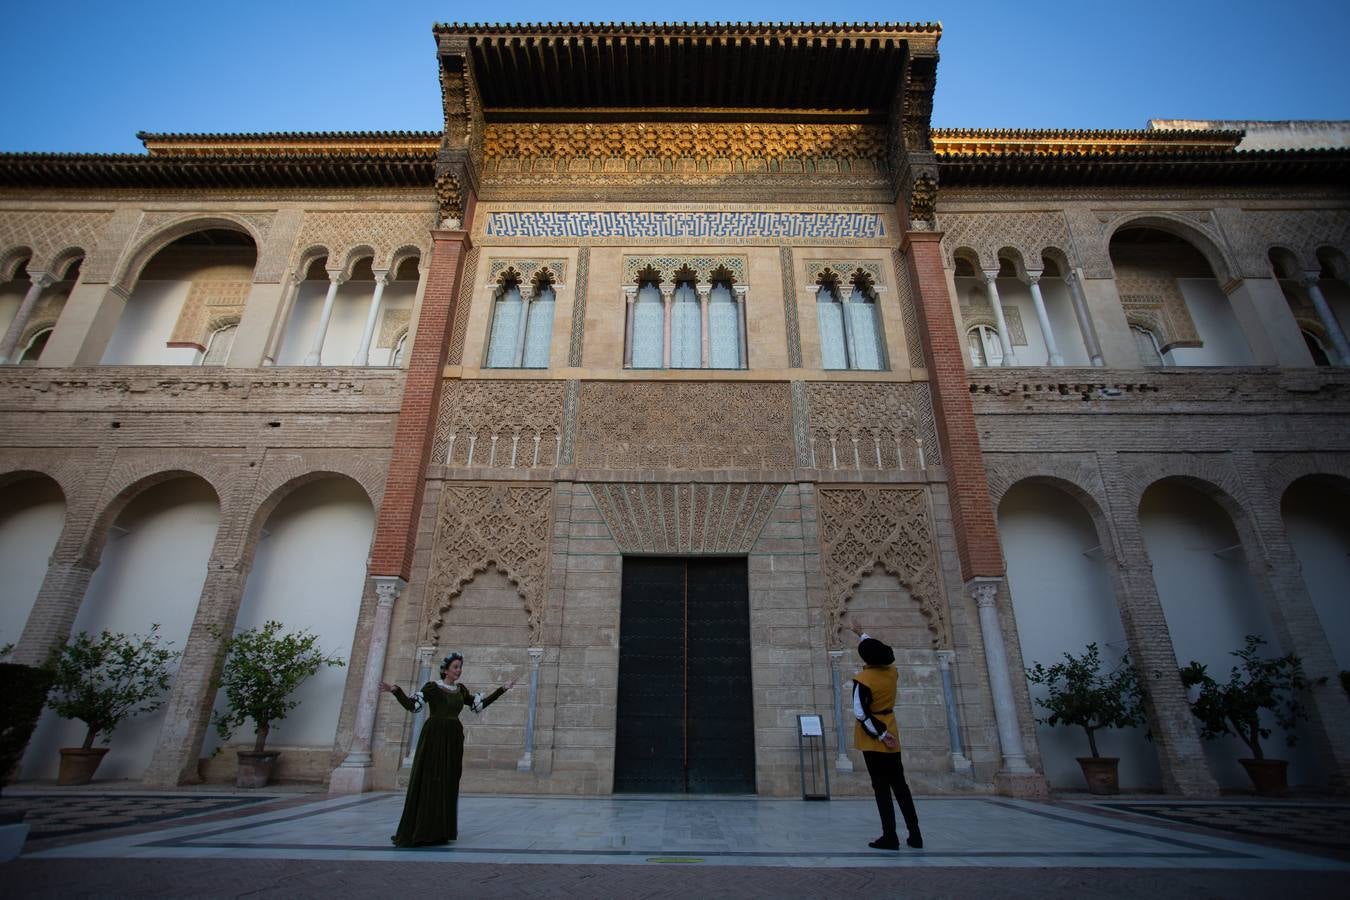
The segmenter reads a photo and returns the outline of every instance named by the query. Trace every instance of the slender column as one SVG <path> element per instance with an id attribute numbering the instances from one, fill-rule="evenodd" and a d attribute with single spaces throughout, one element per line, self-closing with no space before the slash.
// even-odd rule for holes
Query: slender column
<path id="1" fill-rule="evenodd" d="M 533 769 L 533 748 L 536 719 L 537 701 L 540 663 L 544 652 L 543 648 L 532 647 L 527 649 L 531 664 L 529 701 L 525 739 L 525 750 L 523 755 L 517 763 L 517 770 L 524 773 Z"/>
<path id="2" fill-rule="evenodd" d="M 1048 317 L 1039 283 L 1042 273 L 1038 271 L 1027 271 L 1026 275 L 1037 317 L 1048 352 L 1048 365 L 1055 366 L 1064 366 L 1064 360 L 1057 347 Z"/>
<path id="3" fill-rule="evenodd" d="M 423 646 L 418 648 L 416 656 L 417 666 L 417 672 L 412 686 L 415 691 L 430 680 L 432 661 L 437 648 L 433 646 Z M 407 768 L 411 766 L 420 737 L 421 730 L 425 723 L 428 713 L 428 708 L 424 705 L 422 709 L 414 713 L 411 736 L 403 762 L 403 767 Z"/>
<path id="4" fill-rule="evenodd" d="M 733 288 L 736 300 L 738 317 L 739 347 L 739 367 L 743 369 L 748 368 L 748 342 L 746 304 L 746 298 L 748 291 L 748 286 L 736 285 Z"/>
<path id="5" fill-rule="evenodd" d="M 1096 331 L 1091 319 L 1082 285 L 1075 270 L 1069 270 L 1064 279 L 1070 293 L 1072 307 L 1092 366 L 1104 367 L 1104 359 Z"/>
<path id="6" fill-rule="evenodd" d="M 521 292 L 522 303 L 515 343 L 514 360 L 514 367 L 521 368 L 523 364 L 530 306 L 534 298 L 533 293 Z"/>
<path id="7" fill-rule="evenodd" d="M 262 362 L 264 366 L 272 366 L 276 364 L 276 360 L 294 304 L 300 292 L 303 280 L 300 273 L 296 273 L 287 286 L 287 295 L 283 297 L 272 334 L 267 343 L 267 347 Z"/>
<path id="8" fill-rule="evenodd" d="M 625 324 L 624 361 L 624 368 L 631 368 L 633 363 L 633 350 L 634 306 L 638 289 L 637 285 L 628 285 L 623 288 L 625 299 Z"/>
<path id="9" fill-rule="evenodd" d="M 353 360 L 353 366 L 369 366 L 369 351 L 380 307 L 382 295 L 386 286 L 389 274 L 388 270 L 374 270 L 375 285 L 370 304 L 367 318 L 358 350 Z"/>
<path id="10" fill-rule="evenodd" d="M 711 284 L 697 284 L 696 289 L 699 298 L 701 321 L 701 368 L 706 369 L 710 367 L 710 296 Z"/>
<path id="11" fill-rule="evenodd" d="M 1341 365 L 1350 367 L 1350 346 L 1347 342 L 1347 338 L 1320 287 L 1318 273 L 1306 273 L 1303 279 L 1303 284 L 1332 343 Z"/>
<path id="12" fill-rule="evenodd" d="M 1033 772 L 1026 760 L 1009 671 L 1006 653 L 996 600 L 999 579 L 975 579 L 969 589 L 977 604 L 997 727 L 1005 771 L 1015 774 L 1029 774 Z"/>
<path id="13" fill-rule="evenodd" d="M 999 294 L 996 285 L 998 269 L 983 270 L 987 293 L 996 321 L 1001 346 L 1003 350 L 1002 366 L 1016 366 L 1018 363 L 1013 350 Z"/>
<path id="14" fill-rule="evenodd" d="M 851 370 L 855 367 L 857 358 L 856 347 L 854 340 L 851 307 L 851 292 L 845 295 L 841 289 L 840 294 L 841 316 L 844 332 L 844 341 L 846 357 L 846 368 Z"/>
<path id="15" fill-rule="evenodd" d="M 669 369 L 671 365 L 672 327 L 673 307 L 673 286 L 661 288 L 663 307 L 663 367 Z"/>
<path id="16" fill-rule="evenodd" d="M 338 287 L 345 279 L 341 272 L 329 272 L 330 282 L 317 328 L 310 351 L 304 359 L 304 364 L 308 366 L 320 365 L 321 354 L 332 312 Z"/>
<path id="17" fill-rule="evenodd" d="M 375 614 L 372 624 L 359 696 L 352 741 L 346 758 L 330 775 L 330 793 L 339 794 L 362 793 L 371 786 L 373 726 L 388 645 L 393 604 L 406 585 L 403 579 L 395 576 L 372 576 L 377 596 Z"/>
<path id="18" fill-rule="evenodd" d="M 972 764 L 963 751 L 951 667 L 954 657 L 954 650 L 936 651 L 941 677 L 944 697 L 953 771 L 959 773 L 969 775 L 972 771 Z"/>
<path id="19" fill-rule="evenodd" d="M 836 770 L 840 772 L 853 772 L 853 764 L 847 754 L 847 744 L 846 718 L 844 713 L 843 692 L 843 659 L 847 651 L 841 650 L 831 650 L 829 653 L 835 711 L 835 720 L 837 736 L 837 745 Z"/>
<path id="20" fill-rule="evenodd" d="M 44 290 L 55 282 L 50 273 L 40 272 L 30 272 L 31 284 L 13 319 L 0 342 L 0 364 L 17 363 L 17 346 L 34 308 Z"/>

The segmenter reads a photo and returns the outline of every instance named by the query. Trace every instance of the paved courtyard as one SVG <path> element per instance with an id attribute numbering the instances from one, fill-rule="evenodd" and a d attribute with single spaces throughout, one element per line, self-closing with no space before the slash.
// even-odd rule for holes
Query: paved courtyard
<path id="1" fill-rule="evenodd" d="M 0 868 L 2 896 L 382 896 L 414 890 L 472 886 L 472 896 L 677 896 L 832 896 L 864 891 L 910 896 L 949 896 L 979 890 L 1018 895 L 1124 896 L 1145 891 L 1155 896 L 1276 896 L 1297 888 L 1332 893 L 1350 873 L 1350 803 L 1291 801 L 1074 798 L 1045 803 L 991 797 L 918 799 L 926 848 L 883 853 L 865 846 L 878 832 L 873 802 L 854 798 L 817 802 L 756 798 L 708 798 L 467 796 L 461 799 L 461 838 L 448 846 L 399 851 L 389 845 L 403 798 L 387 792 L 348 797 L 278 791 L 80 791 L 30 787 L 6 790 L 1 806 L 24 805 L 33 831 L 22 858 Z"/>

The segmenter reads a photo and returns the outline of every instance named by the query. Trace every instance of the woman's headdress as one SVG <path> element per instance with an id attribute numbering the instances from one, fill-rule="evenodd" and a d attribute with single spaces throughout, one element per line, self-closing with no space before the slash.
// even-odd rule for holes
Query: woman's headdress
<path id="1" fill-rule="evenodd" d="M 440 671 L 442 675 L 455 660 L 463 661 L 464 657 L 461 653 L 452 651 L 443 660 L 440 667 Z"/>

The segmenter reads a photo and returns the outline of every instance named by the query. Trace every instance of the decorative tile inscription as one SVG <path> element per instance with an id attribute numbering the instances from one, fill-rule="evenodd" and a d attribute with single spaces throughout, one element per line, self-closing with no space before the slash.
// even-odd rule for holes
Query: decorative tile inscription
<path id="1" fill-rule="evenodd" d="M 885 223 L 881 215 L 861 213 L 742 212 L 501 212 L 488 214 L 485 236 L 505 238 L 603 238 L 610 237 L 663 239 L 670 238 L 859 239 L 880 238 L 886 235 Z"/>

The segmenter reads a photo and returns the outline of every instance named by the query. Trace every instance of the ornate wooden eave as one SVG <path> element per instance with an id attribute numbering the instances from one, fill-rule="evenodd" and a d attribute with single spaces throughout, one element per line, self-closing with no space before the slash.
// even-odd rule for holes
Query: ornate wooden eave
<path id="1" fill-rule="evenodd" d="M 822 109 L 859 120 L 883 121 L 903 78 L 907 61 L 915 55 L 935 55 L 941 31 L 939 24 L 880 23 L 856 24 L 635 23 L 487 25 L 457 23 L 436 25 L 433 31 L 441 45 L 466 47 L 475 71 L 486 121 L 588 121 L 591 114 L 604 109 L 612 121 L 617 111 L 662 110 L 688 120 L 729 110 L 777 110 L 807 116 Z"/>
<path id="2" fill-rule="evenodd" d="M 137 136 L 151 156 L 302 156 L 307 155 L 356 157 L 393 156 L 437 152 L 441 137 L 440 132 L 387 131 L 383 132 L 315 132 L 212 134 L 171 134 L 139 132 Z"/>
<path id="3" fill-rule="evenodd" d="M 47 188 L 130 188 L 153 189 L 186 188 L 213 189 L 244 188 L 414 187 L 431 188 L 435 162 L 435 148 L 425 152 L 382 155 L 358 154 L 345 155 L 190 155 L 0 154 L 0 187 Z"/>
<path id="4" fill-rule="evenodd" d="M 1232 151 L 1194 151 L 1161 152 L 1152 150 L 1089 154 L 1062 152 L 944 154 L 937 158 L 943 187 L 1050 186 L 1245 185 L 1314 184 L 1350 185 L 1350 150 L 1328 149 L 1324 150 Z"/>
<path id="5" fill-rule="evenodd" d="M 1182 153 L 1234 151 L 1244 136 L 1242 131 L 1159 130 L 1096 130 L 1074 129 L 1038 130 L 1006 129 L 936 129 L 932 130 L 933 149 L 939 159 L 949 156 L 1039 155 L 1055 156 L 1080 155 L 1106 156 L 1133 153 Z"/>

